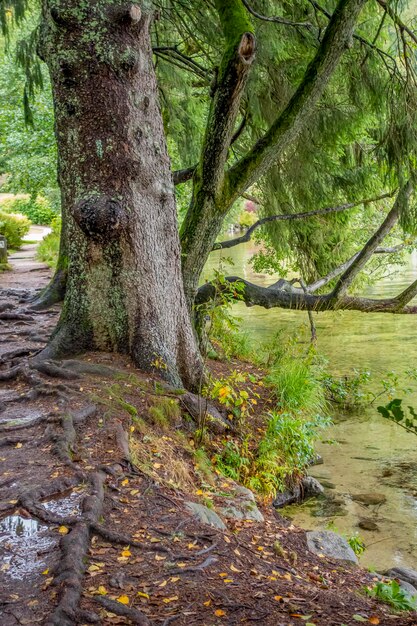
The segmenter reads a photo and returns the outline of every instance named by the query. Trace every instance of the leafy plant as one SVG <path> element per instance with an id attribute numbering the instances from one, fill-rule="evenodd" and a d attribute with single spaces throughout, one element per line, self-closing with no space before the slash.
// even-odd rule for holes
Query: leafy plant
<path id="1" fill-rule="evenodd" d="M 412 611 L 417 610 L 417 596 L 411 596 L 406 590 L 402 589 L 397 581 L 394 580 L 389 583 L 377 582 L 375 586 L 370 589 L 366 588 L 366 593 L 372 597 L 376 598 L 388 604 L 398 610 L 405 611 Z"/>
<path id="2" fill-rule="evenodd" d="M 229 418 L 241 419 L 249 413 L 253 404 L 256 404 L 259 394 L 254 393 L 252 398 L 249 397 L 249 393 L 244 389 L 239 387 L 247 381 L 248 375 L 234 370 L 229 377 L 224 377 L 217 379 L 213 379 L 205 389 L 205 393 L 225 406 L 229 413 Z"/>
<path id="3" fill-rule="evenodd" d="M 408 406 L 410 417 L 406 417 L 405 413 L 402 406 L 402 399 L 397 398 L 392 400 L 386 405 L 377 407 L 378 412 L 385 418 L 394 422 L 409 432 L 417 435 L 417 414 L 412 406 Z"/>
<path id="4" fill-rule="evenodd" d="M 29 231 L 31 223 L 25 216 L 6 213 L 0 210 L 0 234 L 6 237 L 8 249 L 21 247 L 23 238 Z"/>
<path id="5" fill-rule="evenodd" d="M 49 225 L 57 216 L 57 212 L 52 209 L 47 199 L 41 196 L 34 198 L 29 197 L 23 198 L 19 197 L 15 198 L 8 198 L 2 201 L 0 207 L 4 212 L 22 214 L 29 218 L 33 224 Z"/>
<path id="6" fill-rule="evenodd" d="M 358 556 L 360 556 L 364 552 L 366 548 L 365 544 L 363 540 L 358 534 L 359 533 L 355 533 L 355 534 L 349 537 L 347 537 L 347 540 L 354 553 Z"/>
<path id="7" fill-rule="evenodd" d="M 51 225 L 52 231 L 47 235 L 43 239 L 39 244 L 36 253 L 38 259 L 46 263 L 51 267 L 55 267 L 58 259 L 60 241 L 61 217 L 57 216 L 52 220 Z"/>

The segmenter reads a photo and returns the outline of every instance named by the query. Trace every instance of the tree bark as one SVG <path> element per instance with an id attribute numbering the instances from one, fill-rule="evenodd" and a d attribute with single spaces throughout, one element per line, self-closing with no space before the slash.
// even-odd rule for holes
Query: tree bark
<path id="1" fill-rule="evenodd" d="M 68 276 L 66 294 L 60 321 L 45 355 L 57 357 L 89 349 L 120 352 L 131 355 L 135 363 L 144 370 L 156 370 L 174 383 L 196 388 L 202 372 L 202 364 L 186 306 L 181 277 L 180 252 L 173 185 L 159 105 L 149 34 L 151 15 L 148 5 L 127 4 L 97 0 L 81 3 L 76 0 L 43 0 L 40 53 L 48 65 L 52 82 L 58 150 L 58 175 L 66 221 L 68 249 Z"/>

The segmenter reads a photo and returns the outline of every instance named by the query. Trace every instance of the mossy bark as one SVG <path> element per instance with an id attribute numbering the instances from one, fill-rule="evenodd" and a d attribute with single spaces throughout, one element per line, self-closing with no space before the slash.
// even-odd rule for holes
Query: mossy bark
<path id="1" fill-rule="evenodd" d="M 58 150 L 58 173 L 65 219 L 68 272 L 66 293 L 61 319 L 45 355 L 59 356 L 88 349 L 95 349 L 130 354 L 137 365 L 146 370 L 157 370 L 177 384 L 181 382 L 190 387 L 196 386 L 202 371 L 201 359 L 195 341 L 185 301 L 181 277 L 180 252 L 172 178 L 158 101 L 149 34 L 151 12 L 147 4 L 122 4 L 109 0 L 90 0 L 82 4 L 74 0 L 44 0 L 39 51 L 49 67 L 52 82 Z"/>

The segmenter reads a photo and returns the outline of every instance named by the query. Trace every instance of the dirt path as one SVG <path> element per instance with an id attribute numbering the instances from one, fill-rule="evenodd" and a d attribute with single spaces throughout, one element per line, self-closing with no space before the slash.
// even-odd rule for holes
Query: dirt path
<path id="1" fill-rule="evenodd" d="M 143 626 L 211 626 L 243 624 L 273 626 L 294 626 L 308 623 L 317 626 L 355 625 L 359 620 L 374 624 L 403 626 L 415 623 L 413 617 L 395 615 L 363 594 L 364 585 L 373 583 L 371 575 L 361 569 L 348 569 L 307 552 L 305 532 L 295 528 L 274 513 L 269 506 L 263 508 L 265 522 L 229 521 L 222 530 L 197 522 L 185 506 L 186 499 L 215 506 L 232 495 L 232 480 L 201 473 L 193 447 L 193 425 L 175 394 L 163 389 L 158 381 L 135 370 L 126 358 L 94 353 L 62 364 L 36 360 L 36 354 L 44 345 L 59 316 L 58 307 L 41 313 L 30 309 L 29 298 L 48 279 L 49 271 L 35 262 L 31 245 L 12 259 L 14 267 L 0 293 L 0 626 L 32 625 L 65 626 L 136 624 Z M 175 423 L 156 422 L 151 409 L 164 405 L 176 406 Z"/>
<path id="2" fill-rule="evenodd" d="M 23 239 L 27 241 L 36 241 L 37 243 L 24 244 L 21 249 L 9 256 L 9 264 L 13 270 L 0 273 L 0 287 L 6 288 L 9 287 L 31 289 L 42 288 L 47 284 L 51 274 L 50 268 L 45 264 L 36 260 L 36 251 L 38 243 L 42 240 L 44 236 L 50 232 L 50 228 L 42 226 L 32 225 L 28 233 Z"/>

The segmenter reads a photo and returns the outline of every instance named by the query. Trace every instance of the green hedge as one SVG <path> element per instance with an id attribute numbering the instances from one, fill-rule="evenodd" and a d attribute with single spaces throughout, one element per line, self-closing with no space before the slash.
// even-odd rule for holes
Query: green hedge
<path id="1" fill-rule="evenodd" d="M 29 231 L 31 223 L 29 219 L 22 215 L 17 215 L 5 212 L 0 210 L 0 234 L 6 237 L 8 248 L 20 248 L 22 244 L 22 239 Z"/>
<path id="2" fill-rule="evenodd" d="M 52 220 L 57 217 L 57 213 L 51 207 L 47 199 L 39 195 L 35 200 L 31 198 L 9 198 L 2 201 L 0 205 L 0 210 L 7 213 L 21 214 L 26 216 L 33 224 L 47 225 L 51 224 Z"/>

